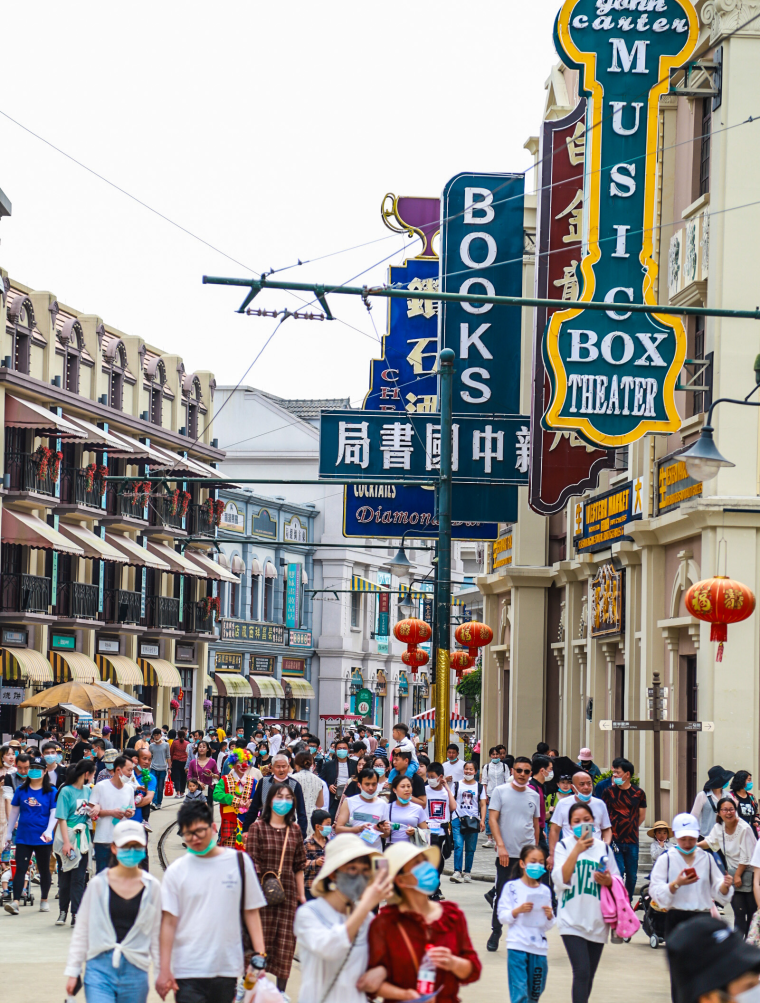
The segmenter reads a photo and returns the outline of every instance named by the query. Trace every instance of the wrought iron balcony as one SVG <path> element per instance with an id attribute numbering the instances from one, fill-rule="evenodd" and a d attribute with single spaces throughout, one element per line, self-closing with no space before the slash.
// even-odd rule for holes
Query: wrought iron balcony
<path id="1" fill-rule="evenodd" d="M 57 591 L 56 606 L 56 612 L 59 617 L 72 618 L 88 618 L 95 619 L 98 615 L 98 586 L 74 581 L 59 584 Z"/>
<path id="2" fill-rule="evenodd" d="M 193 601 L 184 603 L 184 609 L 183 630 L 188 633 L 203 633 L 214 634 L 214 616 L 213 611 L 204 617 L 200 601 Z"/>
<path id="3" fill-rule="evenodd" d="M 111 516 L 127 516 L 139 520 L 145 520 L 145 507 L 141 500 L 135 501 L 133 492 L 122 484 L 118 486 L 109 486 L 107 490 L 107 514 Z"/>
<path id="4" fill-rule="evenodd" d="M 173 515 L 171 512 L 172 500 L 170 495 L 158 494 L 151 499 L 149 520 L 152 526 L 160 526 L 169 527 L 177 529 L 183 529 L 183 519 L 179 512 L 179 507 Z"/>
<path id="5" fill-rule="evenodd" d="M 52 496 L 55 492 L 55 484 L 48 472 L 44 478 L 40 478 L 37 472 L 38 468 L 30 453 L 7 452 L 5 456 L 5 473 L 10 475 L 10 491 L 27 491 Z"/>
<path id="6" fill-rule="evenodd" d="M 162 596 L 146 596 L 145 618 L 146 626 L 150 628 L 161 628 L 180 629 L 180 603 L 179 599 Z"/>
<path id="7" fill-rule="evenodd" d="M 88 490 L 87 485 L 87 474 L 84 470 L 73 468 L 63 468 L 61 476 L 61 501 L 65 504 L 76 504 L 96 509 L 101 509 L 101 482 L 98 478 L 94 479 L 92 487 Z"/>
<path id="8" fill-rule="evenodd" d="M 2 573 L 2 611 L 20 612 L 47 613 L 50 604 L 51 580 L 47 578 L 20 573 Z"/>
<path id="9" fill-rule="evenodd" d="M 189 505 L 188 516 L 188 530 L 191 536 L 203 536 L 214 537 L 216 532 L 216 527 L 212 516 L 209 515 L 209 511 L 206 505 L 197 504 Z"/>
<path id="10" fill-rule="evenodd" d="M 104 595 L 104 614 L 106 622 L 112 623 L 139 624 L 141 619 L 141 593 L 117 589 L 107 589 Z"/>

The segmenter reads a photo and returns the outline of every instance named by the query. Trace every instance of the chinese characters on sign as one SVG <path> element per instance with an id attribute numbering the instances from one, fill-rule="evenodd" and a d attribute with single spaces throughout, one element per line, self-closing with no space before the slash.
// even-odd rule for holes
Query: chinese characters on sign
<path id="1" fill-rule="evenodd" d="M 217 651 L 215 654 L 215 670 L 232 671 L 242 673 L 243 667 L 243 653 L 223 652 Z"/>
<path id="2" fill-rule="evenodd" d="M 644 510 L 643 485 L 642 478 L 638 478 L 603 494 L 594 496 L 584 503 L 576 503 L 575 510 L 574 545 L 576 550 L 590 552 L 609 548 L 612 542 L 628 539 L 624 534 L 624 527 L 626 523 L 642 518 Z"/>
<path id="3" fill-rule="evenodd" d="M 285 643 L 285 627 L 281 624 L 253 621 L 243 621 L 224 618 L 221 621 L 221 640 L 247 640 L 281 645 Z"/>
<path id="4" fill-rule="evenodd" d="M 295 630 L 291 629 L 289 632 L 288 645 L 291 647 L 308 648 L 312 648 L 312 632 L 309 630 Z"/>
<path id="5" fill-rule="evenodd" d="M 511 530 L 506 535 L 501 537 L 493 543 L 492 556 L 492 570 L 496 570 L 501 567 L 505 567 L 511 565 L 513 560 L 513 532 Z"/>
<path id="6" fill-rule="evenodd" d="M 289 563 L 287 567 L 286 590 L 286 625 L 290 628 L 294 628 L 300 626 L 300 613 L 301 579 L 302 565 L 298 563 Z"/>
<path id="7" fill-rule="evenodd" d="M 623 572 L 616 570 L 612 564 L 605 564 L 600 567 L 590 584 L 590 633 L 592 638 L 621 633 L 623 628 Z"/>
<path id="8" fill-rule="evenodd" d="M 702 495 L 703 489 L 703 482 L 696 481 L 689 476 L 684 462 L 680 458 L 680 453 L 673 456 L 663 458 L 656 463 L 657 491 L 655 509 L 655 514 L 672 511 L 691 499 Z"/>
<path id="9" fill-rule="evenodd" d="M 585 243 L 580 246 L 581 301 L 600 300 L 610 304 L 609 312 L 568 309 L 553 313 L 545 337 L 545 352 L 551 372 L 552 397 L 543 421 L 547 429 L 578 429 L 591 443 L 608 448 L 624 446 L 651 432 L 674 432 L 681 426 L 674 395 L 676 381 L 685 358 L 686 336 L 682 320 L 668 315 L 634 313 L 624 308 L 627 302 L 656 306 L 654 249 L 657 170 L 656 130 L 659 98 L 669 90 L 669 69 L 683 65 L 691 56 L 698 40 L 698 19 L 692 0 L 659 0 L 645 6 L 653 13 L 632 13 L 645 5 L 599 0 L 565 0 L 555 25 L 555 41 L 564 64 L 581 71 L 581 89 L 595 98 L 590 102 L 584 162 L 585 182 L 555 217 L 566 226 L 569 245 L 579 237 L 582 220 Z M 582 188 L 588 196 L 580 216 L 577 196 Z"/>

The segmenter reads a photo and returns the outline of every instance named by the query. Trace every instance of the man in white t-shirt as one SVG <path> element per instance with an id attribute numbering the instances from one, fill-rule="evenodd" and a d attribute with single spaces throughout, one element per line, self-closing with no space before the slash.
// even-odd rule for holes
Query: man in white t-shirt
<path id="1" fill-rule="evenodd" d="M 155 985 L 163 1000 L 173 990 L 177 1002 L 233 1001 L 238 981 L 244 970 L 240 908 L 244 877 L 244 919 L 255 951 L 250 968 L 263 975 L 266 952 L 259 911 L 266 904 L 250 855 L 217 845 L 217 829 L 206 801 L 186 801 L 179 810 L 177 818 L 179 834 L 187 845 L 188 853 L 171 863 L 163 876 L 160 945 L 161 968 Z"/>
<path id="2" fill-rule="evenodd" d="M 450 744 L 447 749 L 447 761 L 444 765 L 446 782 L 449 784 L 462 782 L 464 775 L 464 762 L 459 755 L 459 746 L 455 744 Z"/>
<path id="3" fill-rule="evenodd" d="M 492 747 L 489 751 L 489 761 L 481 769 L 481 782 L 485 788 L 487 799 L 490 800 L 496 787 L 508 782 L 510 778 L 510 770 L 506 763 L 501 758 L 498 747 Z M 490 828 L 489 811 L 486 807 L 486 828 L 485 832 L 486 838 L 481 846 L 492 849 L 495 845 Z"/>
<path id="4" fill-rule="evenodd" d="M 400 721 L 393 726 L 392 733 L 393 741 L 390 747 L 391 754 L 398 748 L 411 753 L 411 762 L 418 763 L 418 759 L 415 745 L 408 735 L 408 727 Z"/>
<path id="5" fill-rule="evenodd" d="M 373 768 L 364 767 L 355 778 L 359 785 L 359 793 L 345 799 L 338 810 L 335 820 L 335 833 L 356 833 L 367 844 L 369 849 L 382 852 L 382 839 L 390 837 L 389 804 L 386 800 L 377 797 L 378 777 Z"/>
<path id="6" fill-rule="evenodd" d="M 575 796 L 562 799 L 556 806 L 551 818 L 549 834 L 549 855 L 547 859 L 547 869 L 552 871 L 554 850 L 559 838 L 572 836 L 572 830 L 567 821 L 569 811 L 573 804 L 580 803 L 586 804 L 594 818 L 594 836 L 609 844 L 612 839 L 611 823 L 605 802 L 593 796 L 593 782 L 591 776 L 583 770 L 573 774 L 572 780 Z"/>
<path id="7" fill-rule="evenodd" d="M 133 762 L 124 756 L 119 756 L 114 761 L 113 777 L 95 784 L 90 797 L 90 804 L 94 806 L 91 814 L 93 819 L 97 819 L 93 841 L 95 853 L 96 872 L 100 872 L 108 867 L 110 861 L 113 827 L 119 821 L 133 817 L 135 813 L 135 788 L 132 783 Z"/>
<path id="8" fill-rule="evenodd" d="M 269 744 L 270 755 L 273 757 L 279 752 L 282 742 L 281 726 L 277 724 L 273 725 L 270 733 Z"/>

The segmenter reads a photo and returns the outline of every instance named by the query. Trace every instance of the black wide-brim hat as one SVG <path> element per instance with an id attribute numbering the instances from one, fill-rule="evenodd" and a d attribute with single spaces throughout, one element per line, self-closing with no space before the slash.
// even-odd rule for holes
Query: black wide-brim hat
<path id="1" fill-rule="evenodd" d="M 725 787 L 734 775 L 734 771 L 727 770 L 719 765 L 711 767 L 708 771 L 708 779 L 703 788 L 705 792 Z"/>
<path id="2" fill-rule="evenodd" d="M 666 947 L 677 1003 L 696 1003 L 703 994 L 726 987 L 729 982 L 750 971 L 760 971 L 760 949 L 746 943 L 741 935 L 724 924 L 708 915 L 702 914 L 679 925 L 668 938 Z"/>

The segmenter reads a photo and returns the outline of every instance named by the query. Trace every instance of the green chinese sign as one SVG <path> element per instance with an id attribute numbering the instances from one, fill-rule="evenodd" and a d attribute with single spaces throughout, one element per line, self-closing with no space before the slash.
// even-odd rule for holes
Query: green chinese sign
<path id="1" fill-rule="evenodd" d="M 356 713 L 365 716 L 369 716 L 372 706 L 372 695 L 371 691 L 365 688 L 361 688 L 356 694 L 355 701 Z"/>
<path id="2" fill-rule="evenodd" d="M 577 429 L 589 442 L 609 448 L 622 446 L 652 432 L 674 432 L 681 426 L 674 399 L 676 379 L 685 359 L 686 337 L 681 318 L 627 311 L 625 303 L 656 304 L 655 218 L 659 98 L 668 91 L 670 70 L 684 64 L 693 54 L 698 35 L 698 19 L 692 0 L 565 0 L 555 24 L 556 49 L 565 63 L 580 70 L 583 91 L 588 95 L 584 191 L 578 190 L 577 206 L 563 214 L 570 240 L 583 236 L 583 256 L 580 264 L 581 300 L 610 302 L 609 312 L 569 309 L 552 314 L 544 344 L 545 357 L 553 394 L 543 422 L 547 429 Z"/>

